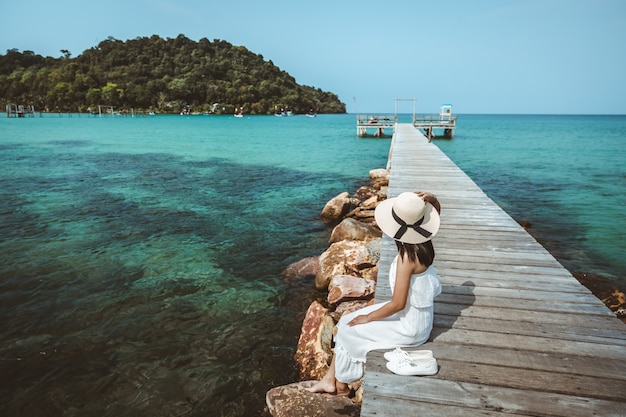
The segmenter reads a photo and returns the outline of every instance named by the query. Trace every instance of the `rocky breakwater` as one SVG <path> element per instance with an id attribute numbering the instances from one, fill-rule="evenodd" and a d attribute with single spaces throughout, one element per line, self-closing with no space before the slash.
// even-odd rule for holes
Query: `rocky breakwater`
<path id="1" fill-rule="evenodd" d="M 362 390 L 360 382 L 350 386 L 355 393 L 352 398 L 340 397 L 326 397 L 303 389 L 324 376 L 330 364 L 333 353 L 332 343 L 338 321 L 345 314 L 373 303 L 378 272 L 382 235 L 374 220 L 374 210 L 378 203 L 387 198 L 388 171 L 383 168 L 370 171 L 370 185 L 360 187 L 352 196 L 347 192 L 341 193 L 329 201 L 322 210 L 321 217 L 326 224 L 334 225 L 329 241 L 329 248 L 319 256 L 306 258 L 289 266 L 283 274 L 288 277 L 295 278 L 306 276 L 315 277 L 313 283 L 324 297 L 311 303 L 304 319 L 294 359 L 301 381 L 271 389 L 266 395 L 267 411 L 274 417 L 329 416 L 359 416 L 362 396 Z"/>

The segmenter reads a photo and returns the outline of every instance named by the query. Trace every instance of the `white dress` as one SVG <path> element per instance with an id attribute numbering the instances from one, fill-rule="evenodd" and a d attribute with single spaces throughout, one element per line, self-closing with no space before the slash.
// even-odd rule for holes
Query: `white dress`
<path id="1" fill-rule="evenodd" d="M 345 315 L 339 321 L 337 334 L 335 338 L 335 351 L 336 379 L 341 382 L 348 383 L 356 381 L 362 377 L 366 355 L 369 351 L 379 349 L 389 349 L 405 346 L 415 346 L 425 343 L 429 338 L 433 325 L 433 308 L 434 298 L 441 293 L 441 285 L 435 268 L 431 265 L 424 273 L 412 274 L 408 300 L 404 309 L 386 318 L 350 327 L 347 323 L 357 316 L 367 314 L 382 307 L 385 303 L 375 304 Z M 389 281 L 390 287 L 393 291 L 395 283 L 398 255 L 390 266 Z"/>

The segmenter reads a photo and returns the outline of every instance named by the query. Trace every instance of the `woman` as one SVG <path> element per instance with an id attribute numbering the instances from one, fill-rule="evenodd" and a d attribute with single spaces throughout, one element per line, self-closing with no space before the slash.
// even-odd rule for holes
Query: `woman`
<path id="1" fill-rule="evenodd" d="M 376 207 L 375 218 L 380 229 L 395 241 L 398 248 L 398 254 L 392 263 L 389 276 L 392 298 L 389 302 L 375 304 L 345 315 L 339 320 L 332 362 L 325 376 L 308 389 L 312 392 L 325 393 L 329 395 L 346 396 L 350 394 L 349 384 L 362 378 L 367 352 L 377 349 L 388 349 L 403 346 L 417 346 L 427 341 L 433 326 L 433 299 L 442 291 L 437 273 L 432 265 L 435 255 L 431 240 L 438 231 L 440 223 L 440 204 L 433 194 L 425 192 L 404 192 L 397 197 L 385 200 Z"/>

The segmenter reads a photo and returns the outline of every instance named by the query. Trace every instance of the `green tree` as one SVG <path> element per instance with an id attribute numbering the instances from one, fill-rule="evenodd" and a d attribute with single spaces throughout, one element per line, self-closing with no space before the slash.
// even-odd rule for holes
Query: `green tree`
<path id="1" fill-rule="evenodd" d="M 116 83 L 108 82 L 101 90 L 101 99 L 107 103 L 100 103 L 103 104 L 116 106 L 120 106 L 122 104 L 121 101 L 124 95 L 124 91 L 121 87 L 120 89 Z"/>
<path id="2" fill-rule="evenodd" d="M 229 114 L 234 106 L 244 105 L 252 113 L 272 113 L 276 105 L 288 106 L 296 112 L 307 112 L 314 103 L 320 112 L 344 113 L 345 106 L 335 94 L 311 87 L 298 85 L 293 77 L 258 54 L 253 53 L 243 46 L 236 46 L 219 39 L 213 41 L 203 38 L 196 42 L 181 34 L 174 38 L 164 39 L 156 35 L 123 41 L 110 37 L 73 58 L 69 50 L 63 49 L 61 58 L 43 57 L 31 51 L 20 52 L 16 49 L 9 49 L 5 55 L 0 55 L 0 100 L 28 105 L 31 101 L 38 108 L 73 110 L 95 104 L 124 105 L 134 108 L 178 112 L 181 105 L 189 105 L 194 109 L 225 109 Z"/>

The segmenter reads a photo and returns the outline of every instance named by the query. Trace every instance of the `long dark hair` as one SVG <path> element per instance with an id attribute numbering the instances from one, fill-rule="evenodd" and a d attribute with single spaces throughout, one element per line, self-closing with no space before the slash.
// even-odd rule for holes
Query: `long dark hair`
<path id="1" fill-rule="evenodd" d="M 428 268 L 433 263 L 435 256 L 434 248 L 431 239 L 423 243 L 415 244 L 405 243 L 395 240 L 400 256 L 402 259 L 406 253 L 412 262 L 418 262 Z"/>

